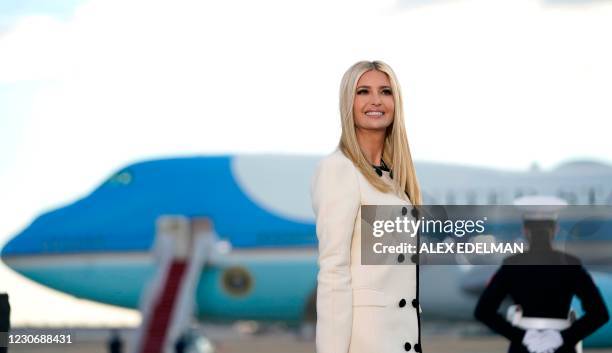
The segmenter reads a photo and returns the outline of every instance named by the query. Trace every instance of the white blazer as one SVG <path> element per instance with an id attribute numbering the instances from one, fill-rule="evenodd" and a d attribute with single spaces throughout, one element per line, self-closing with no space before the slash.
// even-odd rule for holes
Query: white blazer
<path id="1" fill-rule="evenodd" d="M 312 182 L 311 194 L 316 221 L 316 230 L 319 243 L 317 301 L 316 353 L 385 353 L 420 352 L 420 308 L 418 300 L 418 266 L 414 257 L 401 255 L 393 255 L 397 265 L 361 265 L 361 205 L 405 205 L 409 217 L 412 212 L 412 205 L 406 196 L 400 197 L 392 192 L 383 193 L 370 184 L 364 176 L 340 150 L 336 149 L 332 154 L 326 157 L 319 163 Z M 392 182 L 389 172 L 383 172 L 382 178 L 388 183 Z"/>

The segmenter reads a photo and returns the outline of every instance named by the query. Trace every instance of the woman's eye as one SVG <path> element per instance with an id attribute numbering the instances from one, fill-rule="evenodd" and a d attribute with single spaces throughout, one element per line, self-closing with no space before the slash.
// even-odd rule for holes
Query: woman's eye
<path id="1" fill-rule="evenodd" d="M 389 89 L 384 89 L 382 92 L 383 94 L 388 95 L 392 95 L 392 91 Z"/>
<path id="2" fill-rule="evenodd" d="M 361 89 L 357 91 L 357 94 L 367 94 L 368 90 L 367 92 L 367 89 Z"/>

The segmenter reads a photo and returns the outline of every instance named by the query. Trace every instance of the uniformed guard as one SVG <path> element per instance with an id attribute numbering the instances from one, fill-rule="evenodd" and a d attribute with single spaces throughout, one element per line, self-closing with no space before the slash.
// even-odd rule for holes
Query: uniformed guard
<path id="1" fill-rule="evenodd" d="M 557 230 L 556 212 L 567 205 L 563 200 L 554 197 L 529 196 L 516 199 L 514 204 L 523 211 L 523 232 L 529 244 L 529 251 L 511 256 L 505 259 L 503 264 L 491 280 L 479 299 L 474 315 L 491 329 L 509 339 L 511 343 L 508 352 L 513 353 L 577 353 L 576 347 L 579 342 L 605 324 L 609 319 L 608 311 L 600 293 L 589 274 L 576 257 L 556 250 L 552 247 L 552 241 Z M 497 312 L 502 302 L 509 295 L 519 310 L 513 321 L 509 321 Z M 580 300 L 585 315 L 573 322 L 568 318 L 571 302 L 575 294 Z"/>
<path id="2" fill-rule="evenodd" d="M 111 332 L 111 335 L 108 344 L 109 353 L 123 353 L 123 342 L 120 335 L 118 330 L 114 328 Z"/>
<path id="3" fill-rule="evenodd" d="M 10 330 L 10 313 L 11 309 L 10 307 L 8 294 L 4 293 L 0 293 L 0 353 L 6 353 L 8 344 L 8 334 Z"/>

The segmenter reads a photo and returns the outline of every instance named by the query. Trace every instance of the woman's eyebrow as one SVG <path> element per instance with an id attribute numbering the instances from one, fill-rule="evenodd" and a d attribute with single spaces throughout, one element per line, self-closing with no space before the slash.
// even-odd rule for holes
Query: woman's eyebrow
<path id="1" fill-rule="evenodd" d="M 361 86 L 358 86 L 357 89 L 363 88 L 367 88 L 369 89 L 372 87 L 370 86 L 365 85 Z M 391 87 L 389 86 L 381 86 L 378 88 L 383 89 L 391 89 Z"/>

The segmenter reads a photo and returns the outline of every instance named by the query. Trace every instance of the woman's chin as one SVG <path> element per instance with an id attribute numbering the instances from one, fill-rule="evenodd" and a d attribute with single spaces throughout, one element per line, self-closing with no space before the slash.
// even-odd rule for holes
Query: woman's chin
<path id="1" fill-rule="evenodd" d="M 380 123 L 382 124 L 366 124 L 357 128 L 359 129 L 366 130 L 370 132 L 376 131 L 385 132 L 390 125 L 391 124 Z"/>

